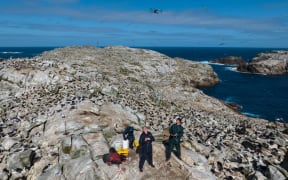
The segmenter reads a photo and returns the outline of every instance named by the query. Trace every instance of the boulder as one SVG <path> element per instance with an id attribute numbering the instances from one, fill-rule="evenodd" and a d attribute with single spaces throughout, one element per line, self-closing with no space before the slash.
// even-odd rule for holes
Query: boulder
<path id="1" fill-rule="evenodd" d="M 60 166 L 58 165 L 47 166 L 43 171 L 42 174 L 39 175 L 35 177 L 29 177 L 32 179 L 44 180 L 51 179 L 60 180 L 66 178 L 62 175 L 62 171 Z"/>
<path id="2" fill-rule="evenodd" d="M 273 52 L 265 53 L 261 53 L 252 59 L 252 61 L 247 64 L 243 64 L 238 66 L 237 69 L 238 71 L 245 72 L 256 73 L 268 75 L 276 75 L 287 74 L 288 72 L 288 51 L 271 51 Z"/>
<path id="3" fill-rule="evenodd" d="M 246 63 L 246 62 L 242 57 L 236 56 L 229 56 L 225 57 L 216 59 L 209 61 L 212 63 L 216 63 L 230 65 L 236 65 L 240 66 L 241 65 L 245 65 Z"/>
<path id="4" fill-rule="evenodd" d="M 30 149 L 13 154 L 10 158 L 9 156 L 8 163 L 8 169 L 11 170 L 21 170 L 25 168 L 31 168 L 29 167 L 33 166 L 35 154 L 35 152 Z"/>
<path id="5" fill-rule="evenodd" d="M 284 159 L 281 164 L 282 167 L 287 171 L 288 171 L 288 152 L 286 152 Z"/>
<path id="6" fill-rule="evenodd" d="M 91 154 L 92 158 L 92 159 L 96 159 L 100 157 L 104 154 L 109 152 L 109 146 L 106 140 L 104 135 L 101 133 L 90 133 L 82 136 L 84 141 L 88 144 L 89 150 Z"/>
<path id="7" fill-rule="evenodd" d="M 99 179 L 104 178 L 100 176 L 99 170 L 97 170 L 97 166 L 92 159 L 88 156 L 82 156 L 75 159 L 72 159 L 63 165 L 63 176 L 67 179 L 81 180 L 86 179 Z"/>
<path id="8" fill-rule="evenodd" d="M 99 115 L 101 119 L 101 124 L 104 123 L 106 123 L 109 127 L 113 128 L 117 131 L 122 132 L 125 127 L 124 123 L 128 120 L 131 125 L 136 125 L 139 123 L 137 117 L 133 111 L 133 110 L 130 109 L 122 106 L 118 104 L 107 104 L 103 105 L 99 113 Z"/>
<path id="9" fill-rule="evenodd" d="M 6 136 L 3 138 L 2 145 L 5 151 L 6 150 L 10 150 L 11 147 L 15 145 L 18 141 L 13 139 L 13 138 L 8 137 L 10 136 Z"/>
<path id="10" fill-rule="evenodd" d="M 269 167 L 269 171 L 271 176 L 271 180 L 286 180 L 288 177 L 281 173 L 277 168 L 273 166 L 269 166 L 268 169 Z"/>

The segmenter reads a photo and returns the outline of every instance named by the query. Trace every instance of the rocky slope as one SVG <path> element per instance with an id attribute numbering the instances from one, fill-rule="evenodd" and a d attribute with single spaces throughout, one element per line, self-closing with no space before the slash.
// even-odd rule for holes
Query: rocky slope
<path id="1" fill-rule="evenodd" d="M 37 57 L 29 59 L 15 59 L 0 62 L 0 110 L 1 114 L 0 129 L 0 179 L 159 179 L 215 179 L 284 179 L 288 178 L 287 167 L 287 159 L 288 133 L 287 124 L 268 122 L 261 119 L 252 119 L 237 113 L 215 98 L 207 96 L 196 88 L 202 86 L 212 86 L 220 81 L 209 65 L 199 63 L 182 59 L 172 59 L 162 54 L 150 50 L 115 47 L 98 48 L 92 47 L 68 47 L 44 53 Z M 101 158 L 103 154 L 108 152 L 109 147 L 122 139 L 121 133 L 125 123 L 129 123 L 136 128 L 136 137 L 139 137 L 141 126 L 147 125 L 156 138 L 153 149 L 154 160 L 156 168 L 152 168 L 145 164 L 143 174 L 138 171 L 138 157 L 133 150 L 129 151 L 129 159 L 119 167 L 105 165 Z M 174 121 L 176 117 L 182 117 L 185 130 L 182 145 L 182 162 L 174 157 L 169 161 L 165 162 L 165 151 L 162 141 L 167 129 Z"/>
<path id="2" fill-rule="evenodd" d="M 238 65 L 237 70 L 243 72 L 258 73 L 268 75 L 274 75 L 287 74 L 288 72 L 288 51 L 271 51 L 273 52 L 266 53 L 262 53 L 258 54 L 255 58 L 251 59 L 253 60 L 247 64 Z"/>

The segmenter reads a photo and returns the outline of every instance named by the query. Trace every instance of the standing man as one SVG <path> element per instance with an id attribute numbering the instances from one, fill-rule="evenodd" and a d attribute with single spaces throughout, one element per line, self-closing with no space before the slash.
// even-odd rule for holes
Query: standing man
<path id="1" fill-rule="evenodd" d="M 176 119 L 176 123 L 171 126 L 169 130 L 170 135 L 169 139 L 169 143 L 166 155 L 166 161 L 168 161 L 170 159 L 172 150 L 173 150 L 174 146 L 176 147 L 176 155 L 181 161 L 181 153 L 180 144 L 180 140 L 183 135 L 183 129 L 184 129 L 181 125 L 181 120 L 182 119 L 178 118 Z"/>
<path id="2" fill-rule="evenodd" d="M 134 128 L 133 126 L 129 126 L 129 124 L 125 124 L 126 126 L 126 127 L 123 133 L 123 139 L 126 140 L 128 139 L 129 141 L 129 148 L 132 149 L 133 149 L 133 144 L 135 139 L 134 132 Z"/>
<path id="3" fill-rule="evenodd" d="M 139 140 L 140 146 L 139 157 L 140 155 L 139 168 L 140 172 L 143 172 L 143 168 L 145 160 L 147 160 L 150 166 L 155 167 L 153 163 L 152 154 L 152 141 L 154 141 L 155 140 L 151 132 L 148 132 L 147 127 L 143 127 L 143 131 L 141 135 L 140 136 Z"/>

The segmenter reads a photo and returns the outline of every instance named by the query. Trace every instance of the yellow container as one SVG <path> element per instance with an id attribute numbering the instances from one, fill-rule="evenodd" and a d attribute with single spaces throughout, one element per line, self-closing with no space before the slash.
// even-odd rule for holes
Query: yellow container
<path id="1" fill-rule="evenodd" d="M 123 149 L 125 148 L 118 148 L 117 151 L 118 154 L 121 155 L 122 155 L 127 157 L 128 155 L 128 148 Z"/>
<path id="2" fill-rule="evenodd" d="M 136 149 L 140 146 L 139 141 L 135 139 L 133 143 L 135 145 L 133 146 L 137 148 Z"/>

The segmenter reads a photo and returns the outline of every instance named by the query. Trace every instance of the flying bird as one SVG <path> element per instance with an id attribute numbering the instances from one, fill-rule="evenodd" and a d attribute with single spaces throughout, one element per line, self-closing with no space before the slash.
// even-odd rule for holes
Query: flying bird
<path id="1" fill-rule="evenodd" d="M 151 13 L 155 14 L 159 14 L 163 11 L 162 10 L 154 8 L 151 8 L 150 11 Z"/>

